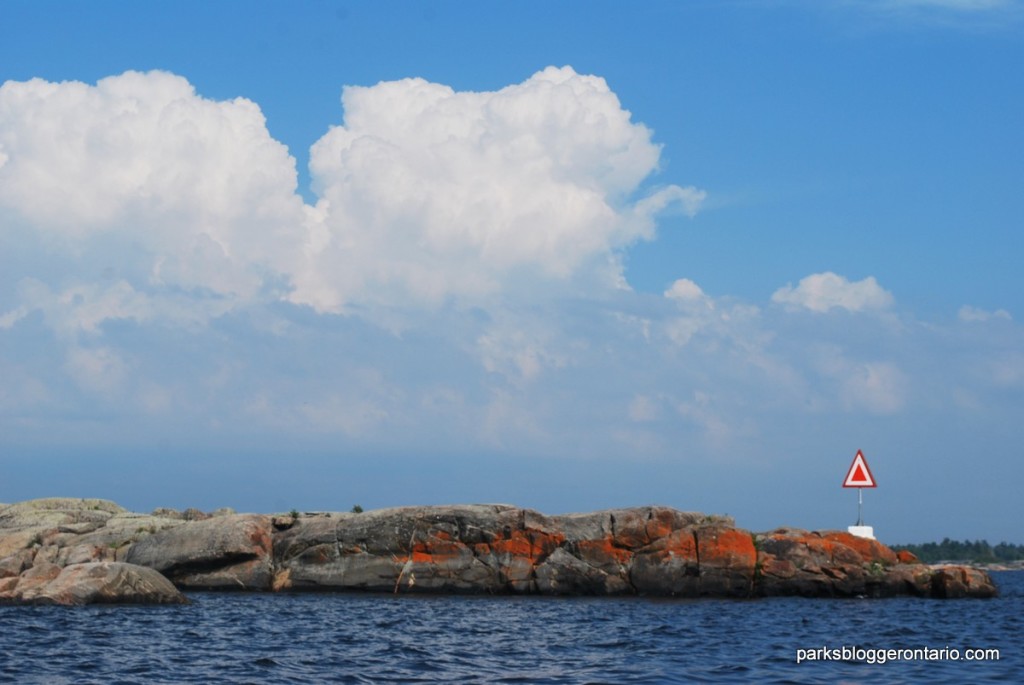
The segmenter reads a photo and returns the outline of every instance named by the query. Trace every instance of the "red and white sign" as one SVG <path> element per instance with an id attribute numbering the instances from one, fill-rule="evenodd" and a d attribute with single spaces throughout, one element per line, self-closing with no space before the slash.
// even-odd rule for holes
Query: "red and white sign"
<path id="1" fill-rule="evenodd" d="M 851 465 L 843 483 L 843 488 L 873 488 L 877 486 L 862 452 L 858 450 Z"/>

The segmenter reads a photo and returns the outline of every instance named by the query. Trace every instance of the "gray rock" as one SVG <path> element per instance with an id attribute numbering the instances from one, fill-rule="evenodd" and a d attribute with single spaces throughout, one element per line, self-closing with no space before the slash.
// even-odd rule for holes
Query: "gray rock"
<path id="1" fill-rule="evenodd" d="M 604 595 L 625 593 L 629 588 L 621 578 L 613 576 L 581 560 L 562 548 L 557 548 L 548 558 L 535 569 L 537 592 L 554 595 Z"/>
<path id="2" fill-rule="evenodd" d="M 94 531 L 104 525 L 105 521 L 88 521 L 84 522 L 63 524 L 58 526 L 58 532 L 61 533 L 75 535 L 80 535 Z"/>
<path id="3" fill-rule="evenodd" d="M 63 568 L 57 576 L 48 582 L 20 592 L 19 602 L 38 604 L 80 605 L 100 603 L 163 604 L 185 604 L 188 600 L 165 577 L 152 569 L 118 562 L 97 562 L 71 565 Z"/>
<path id="4" fill-rule="evenodd" d="M 259 515 L 227 515 L 220 517 L 191 522 L 146 536 L 131 546 L 124 559 L 129 563 L 149 567 L 161 572 L 181 587 L 196 589 L 237 589 L 260 590 L 269 589 L 273 578 L 271 528 L 270 517 Z"/>
<path id="5" fill-rule="evenodd" d="M 115 550 L 128 549 L 132 544 L 163 530 L 184 525 L 185 521 L 178 519 L 127 513 L 112 516 L 103 526 L 82 535 L 64 544 L 88 545 L 99 547 L 107 547 Z"/>
<path id="6" fill-rule="evenodd" d="M 44 498 L 9 505 L 0 510 L 0 529 L 13 530 L 44 527 L 55 528 L 61 525 L 88 522 L 101 522 L 113 515 L 125 511 L 121 506 L 107 500 L 67 498 Z"/>
<path id="7" fill-rule="evenodd" d="M 116 550 L 108 546 L 97 546 L 89 544 L 77 544 L 59 548 L 55 561 L 56 565 L 63 566 L 102 561 L 116 561 Z"/>
<path id="8" fill-rule="evenodd" d="M 19 603 L 24 601 L 24 596 L 47 584 L 59 576 L 62 569 L 55 564 L 37 561 L 32 567 L 26 570 L 16 578 L 3 578 L 3 590 L 0 590 L 0 603 Z"/>
<path id="9" fill-rule="evenodd" d="M 56 498 L 0 507 L 0 600 L 21 601 L 56 579 L 63 569 L 129 562 L 163 574 L 180 588 L 267 590 L 356 590 L 399 593 L 420 592 L 749 597 L 777 595 L 832 596 L 885 596 L 904 594 L 943 597 L 984 597 L 996 594 L 988 574 L 961 567 L 934 570 L 922 565 L 902 565 L 888 547 L 838 531 L 811 532 L 786 528 L 754 536 L 736 527 L 731 519 L 653 506 L 551 516 L 503 504 L 391 508 L 361 513 L 307 513 L 297 517 L 157 510 L 151 515 L 133 514 L 108 501 Z"/>
<path id="10" fill-rule="evenodd" d="M 698 562 L 696 537 L 692 529 L 680 529 L 640 549 L 634 558 L 630 570 L 630 582 L 638 593 L 646 595 L 662 595 L 686 597 L 697 597 L 700 593 L 700 568 Z"/>
<path id="11" fill-rule="evenodd" d="M 987 573 L 979 569 L 961 566 L 939 566 L 932 569 L 931 585 L 930 589 L 932 597 L 944 599 L 975 598 L 991 598 L 997 596 L 997 590 Z"/>
<path id="12" fill-rule="evenodd" d="M 15 553 L 0 560 L 0 578 L 15 577 L 19 575 L 32 566 L 36 553 L 36 549 L 23 549 Z"/>
<path id="13" fill-rule="evenodd" d="M 901 564 L 886 570 L 879 584 L 878 595 L 886 597 L 908 595 L 924 597 L 930 596 L 933 570 L 929 566 L 922 564 Z"/>

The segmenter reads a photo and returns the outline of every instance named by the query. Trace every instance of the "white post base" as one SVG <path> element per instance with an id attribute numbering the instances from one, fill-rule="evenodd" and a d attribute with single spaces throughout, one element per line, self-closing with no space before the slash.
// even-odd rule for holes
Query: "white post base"
<path id="1" fill-rule="evenodd" d="M 848 532 L 853 535 L 859 537 L 874 540 L 875 538 L 872 526 L 854 525 L 848 527 Z"/>

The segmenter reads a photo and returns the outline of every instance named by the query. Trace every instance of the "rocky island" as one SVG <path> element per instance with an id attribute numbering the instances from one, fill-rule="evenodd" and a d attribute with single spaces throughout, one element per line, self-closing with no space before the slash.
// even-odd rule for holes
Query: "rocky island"
<path id="1" fill-rule="evenodd" d="M 652 506 L 553 516 L 509 505 L 420 506 L 351 513 L 238 514 L 226 509 L 210 513 L 158 509 L 149 514 L 132 513 L 108 500 L 51 498 L 0 506 L 0 604 L 187 603 L 181 590 L 308 591 L 354 591 L 400 593 L 510 594 L 752 598 L 786 595 L 812 597 L 885 597 L 903 595 L 938 598 L 993 597 L 998 593 L 988 573 L 968 566 L 927 566 L 907 553 L 896 553 L 881 543 L 837 531 L 812 532 L 788 527 L 757 534 L 736 527 L 733 519 Z"/>

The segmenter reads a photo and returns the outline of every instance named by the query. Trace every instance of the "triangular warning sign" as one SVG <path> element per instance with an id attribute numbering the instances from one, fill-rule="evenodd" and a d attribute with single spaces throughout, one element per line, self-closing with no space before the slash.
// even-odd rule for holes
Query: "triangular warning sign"
<path id="1" fill-rule="evenodd" d="M 876 483 L 873 477 L 862 452 L 858 450 L 850 467 L 843 483 L 843 488 L 872 488 L 876 487 Z"/>

